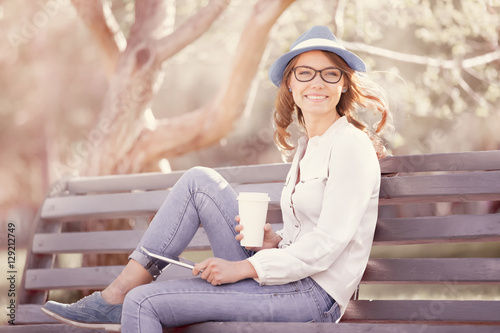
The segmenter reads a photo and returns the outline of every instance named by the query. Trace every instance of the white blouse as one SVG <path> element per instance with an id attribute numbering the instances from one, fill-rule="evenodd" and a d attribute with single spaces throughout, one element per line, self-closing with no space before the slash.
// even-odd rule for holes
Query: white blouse
<path id="1" fill-rule="evenodd" d="M 377 219 L 380 182 L 380 166 L 372 143 L 368 136 L 348 122 L 345 117 L 340 117 L 323 135 L 313 137 L 309 140 L 305 137 L 301 138 L 282 192 L 281 204 L 284 226 L 278 233 L 282 238 L 278 248 L 262 250 L 248 259 L 258 274 L 256 281 L 263 285 L 283 284 L 299 280 L 309 276 L 313 279 L 338 303 L 343 314 L 350 298 L 359 284 L 368 261 Z M 296 181 L 300 170 L 300 179 Z"/>

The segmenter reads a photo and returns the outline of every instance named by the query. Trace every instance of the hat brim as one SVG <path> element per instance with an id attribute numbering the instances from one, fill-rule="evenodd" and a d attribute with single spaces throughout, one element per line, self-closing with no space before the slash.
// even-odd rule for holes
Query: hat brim
<path id="1" fill-rule="evenodd" d="M 366 68 L 365 64 L 358 56 L 351 52 L 344 49 L 328 46 L 310 46 L 294 50 L 289 52 L 283 55 L 274 62 L 271 66 L 269 72 L 269 78 L 273 84 L 279 87 L 281 83 L 283 76 L 284 71 L 289 62 L 296 56 L 303 53 L 310 51 L 317 50 L 328 51 L 336 54 L 342 58 L 347 64 L 350 67 L 354 70 L 362 72 L 366 72 Z"/>

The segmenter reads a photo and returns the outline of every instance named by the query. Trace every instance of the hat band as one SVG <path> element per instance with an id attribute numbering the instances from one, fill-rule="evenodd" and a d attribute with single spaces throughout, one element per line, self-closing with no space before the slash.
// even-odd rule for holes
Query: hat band
<path id="1" fill-rule="evenodd" d="M 294 46 L 290 51 L 294 51 L 298 49 L 314 46 L 315 47 L 333 47 L 343 49 L 345 50 L 345 47 L 338 43 L 334 41 L 326 39 L 320 38 L 313 38 L 302 42 Z"/>

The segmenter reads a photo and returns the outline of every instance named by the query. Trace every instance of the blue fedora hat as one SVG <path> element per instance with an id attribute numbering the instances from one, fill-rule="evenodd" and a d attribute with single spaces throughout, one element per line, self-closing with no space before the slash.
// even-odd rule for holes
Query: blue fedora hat
<path id="1" fill-rule="evenodd" d="M 363 61 L 353 53 L 345 49 L 345 47 L 340 44 L 327 26 L 314 26 L 299 37 L 291 46 L 289 52 L 283 55 L 274 62 L 270 68 L 269 73 L 269 78 L 275 85 L 279 87 L 281 83 L 284 71 L 290 60 L 296 56 L 305 52 L 316 50 L 322 50 L 334 53 L 341 57 L 351 68 L 357 71 L 364 72 L 366 71 L 366 67 Z"/>

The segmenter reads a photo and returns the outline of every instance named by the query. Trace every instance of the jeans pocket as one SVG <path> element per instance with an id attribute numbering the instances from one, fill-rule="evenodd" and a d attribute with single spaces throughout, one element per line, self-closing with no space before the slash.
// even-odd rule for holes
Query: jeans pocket
<path id="1" fill-rule="evenodd" d="M 335 300 L 333 304 L 325 313 L 324 311 L 324 321 L 327 322 L 337 322 L 337 321 L 340 317 L 340 308 L 337 302 Z"/>

